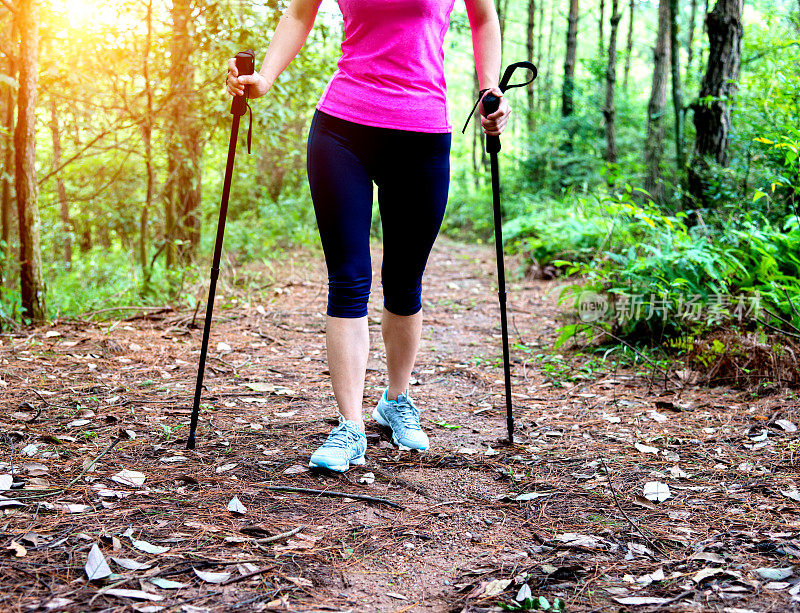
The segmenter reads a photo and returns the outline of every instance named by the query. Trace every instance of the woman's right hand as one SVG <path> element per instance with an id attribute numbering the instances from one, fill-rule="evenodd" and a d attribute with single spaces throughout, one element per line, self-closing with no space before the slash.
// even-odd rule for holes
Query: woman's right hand
<path id="1" fill-rule="evenodd" d="M 247 75 L 239 76 L 235 61 L 235 59 L 231 58 L 228 65 L 228 74 L 226 82 L 226 87 L 228 94 L 232 96 L 244 95 L 244 85 L 249 85 L 249 99 L 257 98 L 265 95 L 269 90 L 271 85 L 264 76 L 257 72 L 251 75 Z"/>

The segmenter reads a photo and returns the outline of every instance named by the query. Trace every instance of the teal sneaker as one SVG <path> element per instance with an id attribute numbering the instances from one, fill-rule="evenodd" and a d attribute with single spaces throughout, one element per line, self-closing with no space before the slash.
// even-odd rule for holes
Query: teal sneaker
<path id="1" fill-rule="evenodd" d="M 393 442 L 399 446 L 417 450 L 427 450 L 429 446 L 429 439 L 420 426 L 420 411 L 414 404 L 407 394 L 400 394 L 396 400 L 388 400 L 387 395 L 388 387 L 383 394 L 372 414 L 373 419 L 380 424 L 391 428 Z"/>
<path id="2" fill-rule="evenodd" d="M 310 467 L 320 467 L 339 472 L 346 472 L 351 465 L 365 465 L 366 437 L 353 420 L 344 420 L 330 432 L 325 443 L 312 454 L 309 464 Z"/>

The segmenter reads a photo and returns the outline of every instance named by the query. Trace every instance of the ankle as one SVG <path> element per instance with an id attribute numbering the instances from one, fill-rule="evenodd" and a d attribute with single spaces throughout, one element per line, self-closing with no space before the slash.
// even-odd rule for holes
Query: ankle
<path id="1" fill-rule="evenodd" d="M 407 388 L 392 388 L 390 385 L 387 389 L 386 394 L 387 400 L 392 401 L 396 401 L 401 393 L 402 394 L 407 395 Z"/>

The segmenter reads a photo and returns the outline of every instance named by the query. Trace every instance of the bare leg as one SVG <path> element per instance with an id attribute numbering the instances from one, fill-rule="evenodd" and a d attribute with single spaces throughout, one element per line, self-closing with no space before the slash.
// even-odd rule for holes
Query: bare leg
<path id="1" fill-rule="evenodd" d="M 333 390 L 340 412 L 345 419 L 355 421 L 364 430 L 362 407 L 366 368 L 369 352 L 369 338 L 367 317 L 355 318 L 342 318 L 327 316 L 326 338 L 328 363 Z"/>
<path id="2" fill-rule="evenodd" d="M 382 322 L 382 333 L 386 350 L 389 384 L 387 395 L 389 400 L 395 400 L 399 394 L 406 392 L 414 365 L 420 341 L 422 326 L 422 310 L 410 316 L 401 316 L 390 312 L 384 308 Z"/>

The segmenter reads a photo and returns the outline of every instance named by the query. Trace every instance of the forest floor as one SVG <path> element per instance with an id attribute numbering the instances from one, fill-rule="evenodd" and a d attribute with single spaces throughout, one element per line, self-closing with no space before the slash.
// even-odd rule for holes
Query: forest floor
<path id="1" fill-rule="evenodd" d="M 509 292 L 517 431 L 514 447 L 507 445 L 493 247 L 439 241 L 430 260 L 424 293 L 425 329 L 411 394 L 420 407 L 432 450 L 414 454 L 394 448 L 387 433 L 369 419 L 367 464 L 340 476 L 307 471 L 308 458 L 336 421 L 324 347 L 325 270 L 320 256 L 300 251 L 268 268 L 226 269 L 217 303 L 197 450 L 186 451 L 185 442 L 201 336 L 191 313 L 157 309 L 127 320 L 98 323 L 72 321 L 0 336 L 0 489 L 0 611 L 423 611 L 501 611 L 530 593 L 528 604 L 574 611 L 787 611 L 800 609 L 800 496 L 795 455 L 800 402 L 792 391 L 771 388 L 766 394 L 680 384 L 677 370 L 667 378 L 649 368 L 616 370 L 590 354 L 551 351 L 566 310 L 556 302 L 556 281 L 512 280 Z M 386 381 L 379 322 L 381 293 L 377 273 L 369 318 L 372 346 L 364 405 L 371 411 Z M 283 486 L 374 497 L 378 501 L 267 489 Z M 648 486 L 670 496 L 658 503 L 644 496 Z"/>

